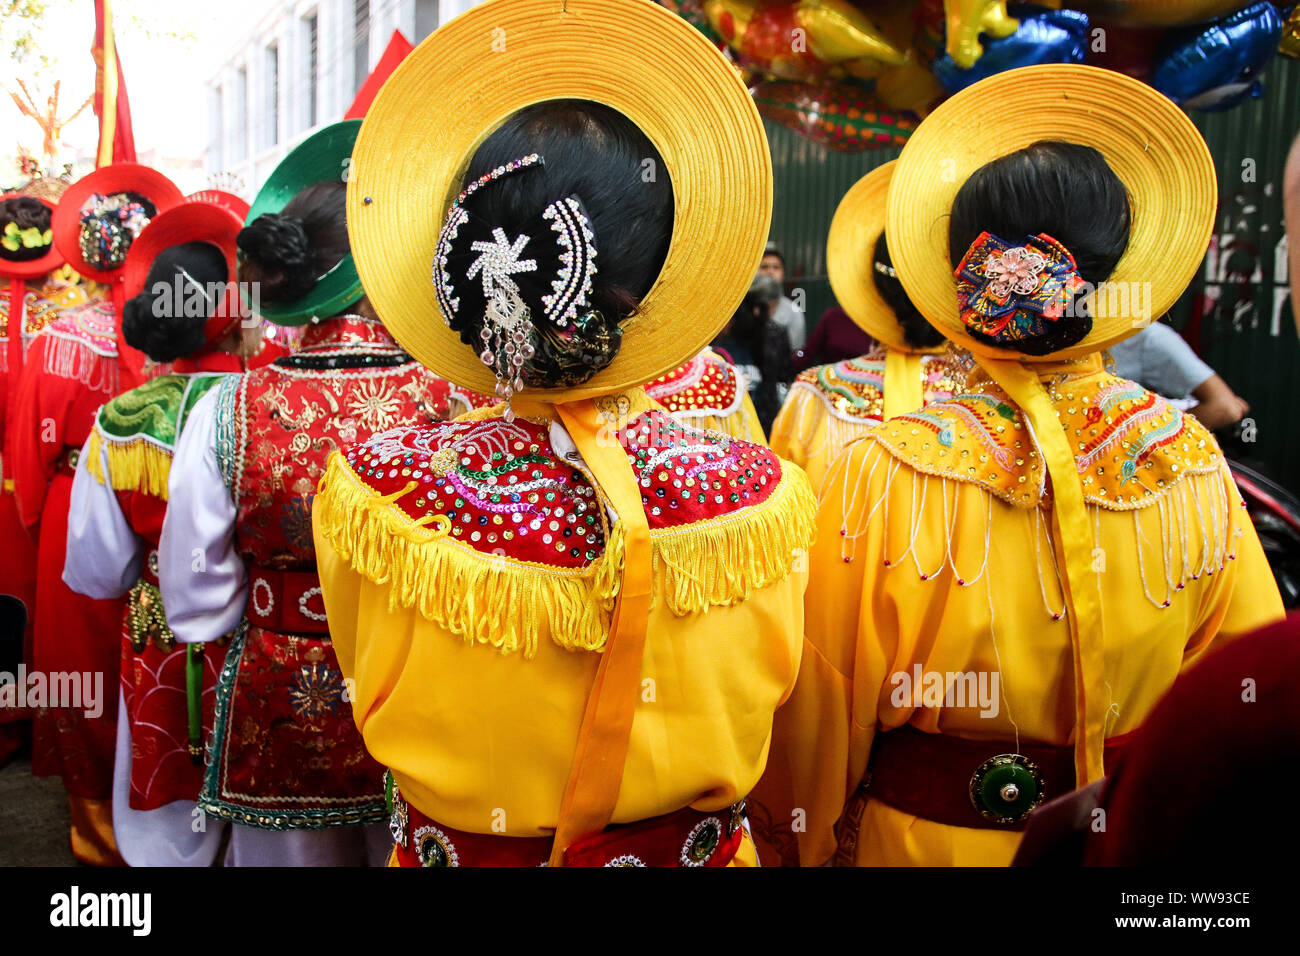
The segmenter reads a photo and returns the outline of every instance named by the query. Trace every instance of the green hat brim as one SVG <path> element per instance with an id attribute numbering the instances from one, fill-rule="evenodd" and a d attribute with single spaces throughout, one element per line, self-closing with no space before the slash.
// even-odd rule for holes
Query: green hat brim
<path id="1" fill-rule="evenodd" d="M 346 182 L 353 148 L 361 125 L 361 120 L 347 120 L 327 126 L 303 141 L 282 160 L 260 190 L 247 215 L 245 225 L 250 224 L 263 214 L 278 214 L 301 191 L 322 181 L 338 179 Z M 361 299 L 365 294 L 351 252 L 319 279 L 310 292 L 291 302 L 259 304 L 258 312 L 267 320 L 282 326 L 303 325 L 317 319 L 334 316 Z"/>

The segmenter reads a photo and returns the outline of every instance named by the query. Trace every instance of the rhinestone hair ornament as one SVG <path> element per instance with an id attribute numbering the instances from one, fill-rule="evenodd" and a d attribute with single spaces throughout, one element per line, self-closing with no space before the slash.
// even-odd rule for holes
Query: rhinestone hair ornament
<path id="1" fill-rule="evenodd" d="M 549 290 L 530 305 L 516 277 L 541 270 L 537 257 L 524 257 L 528 244 L 542 236 L 525 232 L 510 238 L 502 228 L 480 222 L 465 205 L 477 191 L 506 175 L 545 165 L 544 157 L 534 153 L 501 165 L 470 183 L 451 204 L 436 245 L 432 273 L 437 299 L 447 326 L 453 326 L 463 302 L 452 282 L 450 258 L 464 254 L 462 229 L 473 222 L 475 234 L 484 235 L 469 242 L 469 253 L 475 254 L 465 271 L 465 278 L 479 281 L 485 305 L 480 360 L 496 374 L 496 395 L 507 403 L 505 419 L 514 420 L 508 401 L 524 387 L 523 366 L 536 355 L 533 305 L 540 307 L 543 321 L 561 332 L 572 332 L 589 302 L 596 272 L 594 234 L 579 198 L 567 196 L 548 205 L 540 215 L 554 237 L 556 252 L 548 256 L 554 267 L 542 278 Z"/>
<path id="2" fill-rule="evenodd" d="M 1000 238 L 985 231 L 976 238 L 954 272 L 957 279 L 958 305 L 962 320 L 967 328 L 1000 345 L 1010 345 L 1046 334 L 1050 324 L 1059 320 L 1085 285 L 1072 255 L 1060 242 L 1043 233 L 1015 242 Z"/>

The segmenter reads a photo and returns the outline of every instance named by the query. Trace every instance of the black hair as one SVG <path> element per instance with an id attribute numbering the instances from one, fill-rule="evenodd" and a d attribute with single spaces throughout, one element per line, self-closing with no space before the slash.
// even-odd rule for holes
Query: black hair
<path id="1" fill-rule="evenodd" d="M 589 220 L 598 256 L 592 289 L 572 328 L 563 330 L 543 321 L 542 294 L 550 292 L 553 275 L 519 274 L 521 295 L 535 319 L 528 338 L 533 352 L 520 371 L 525 384 L 545 388 L 582 383 L 611 362 L 621 345 L 621 322 L 631 315 L 654 283 L 665 261 L 673 226 L 674 204 L 670 179 L 659 152 L 644 133 L 624 115 L 607 106 L 583 100 L 565 99 L 541 102 L 518 111 L 482 142 L 469 162 L 462 184 L 466 185 L 502 165 L 537 152 L 543 163 L 510 173 L 481 187 L 466 202 L 467 212 L 482 225 L 503 230 L 510 239 L 525 233 L 534 241 L 524 252 L 542 248 L 538 238 L 554 243 L 550 225 L 541 215 L 552 202 L 576 196 Z M 465 343 L 479 349 L 485 315 L 478 306 L 461 308 L 450 324 Z M 453 287 L 471 287 L 478 283 L 463 274 L 450 276 Z"/>
<path id="2" fill-rule="evenodd" d="M 52 214 L 50 208 L 36 198 L 28 196 L 18 196 L 0 201 L 0 233 L 11 223 L 21 230 L 35 229 L 43 234 L 51 228 Z M 49 252 L 49 242 L 32 248 L 18 243 L 19 247 L 15 251 L 0 246 L 0 256 L 11 261 L 28 261 L 39 258 Z"/>
<path id="3" fill-rule="evenodd" d="M 874 246 L 870 270 L 872 279 L 878 292 L 890 308 L 898 322 L 905 342 L 912 349 L 927 349 L 936 347 L 944 341 L 943 334 L 925 319 L 909 298 L 901 282 L 894 272 L 885 234 L 882 230 Z"/>
<path id="4" fill-rule="evenodd" d="M 260 298 L 267 303 L 290 303 L 309 293 L 320 278 L 341 261 L 350 251 L 346 222 L 346 184 L 341 179 L 322 181 L 307 187 L 295 195 L 278 214 L 264 214 L 238 232 L 237 246 L 250 270 L 242 279 L 260 284 Z"/>
<path id="5" fill-rule="evenodd" d="M 210 285 L 230 281 L 226 258 L 219 248 L 207 242 L 189 242 L 162 250 L 151 265 L 143 290 L 124 304 L 121 332 L 127 344 L 143 352 L 156 362 L 168 362 L 194 353 L 204 345 L 206 322 L 223 299 L 220 295 L 213 296 Z M 196 297 L 204 303 L 201 309 L 191 307 Z M 203 297 L 196 293 L 194 283 L 203 291 Z M 207 301 L 206 296 L 212 296 L 216 301 Z"/>
<path id="6" fill-rule="evenodd" d="M 1092 147 L 1059 141 L 1040 141 L 988 163 L 973 173 L 954 198 L 949 226 L 949 257 L 955 269 L 979 234 L 985 231 L 1012 242 L 1043 232 L 1057 240 L 1073 255 L 1081 278 L 1095 287 L 1110 276 L 1128 245 L 1131 221 L 1129 196 L 1123 184 L 1099 151 Z M 1076 308 L 1061 316 L 1044 335 L 1003 345 L 972 329 L 968 333 L 981 342 L 1034 355 L 1046 355 L 1079 342 L 1091 331 L 1092 318 Z"/>
<path id="7" fill-rule="evenodd" d="M 762 259 L 771 256 L 775 257 L 781 262 L 783 269 L 785 266 L 785 261 L 784 256 L 779 247 L 775 242 L 768 242 L 765 248 Z"/>

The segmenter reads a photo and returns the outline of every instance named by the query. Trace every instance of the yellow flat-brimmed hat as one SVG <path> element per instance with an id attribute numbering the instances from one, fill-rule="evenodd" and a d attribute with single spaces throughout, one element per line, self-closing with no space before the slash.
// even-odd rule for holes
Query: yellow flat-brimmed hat
<path id="1" fill-rule="evenodd" d="M 1182 110 L 1150 86 L 1123 74 L 1084 65 L 1038 65 L 1002 72 L 958 92 L 933 111 L 913 133 L 897 162 L 887 201 L 887 227 L 892 261 L 912 302 L 946 337 L 980 355 L 998 358 L 1051 359 L 1083 356 L 1127 338 L 1169 310 L 1192 279 L 1207 250 L 1217 209 L 1217 184 L 1212 158 L 1202 135 Z M 956 284 L 948 248 L 949 215 L 955 195 L 974 171 L 991 161 L 1042 140 L 1057 140 L 1096 147 L 1124 184 L 1131 200 L 1130 242 L 1111 276 L 1092 298 L 1093 327 L 1082 341 L 1046 356 L 1029 356 L 981 343 L 968 335 L 959 315 Z"/>
<path id="2" fill-rule="evenodd" d="M 870 171 L 855 183 L 840 201 L 833 217 L 827 239 L 826 253 L 827 273 L 836 300 L 857 326 L 892 349 L 914 351 L 907 343 L 894 311 L 878 291 L 873 270 L 873 259 L 876 242 L 885 229 L 888 193 L 893 176 L 896 161 L 890 161 Z"/>
<path id="3" fill-rule="evenodd" d="M 556 403 L 613 392 L 652 380 L 696 355 L 730 319 L 757 270 L 768 234 L 772 205 L 772 170 L 761 119 L 737 71 L 692 25 L 657 4 L 636 0 L 491 0 L 440 27 L 407 57 L 380 91 L 362 126 L 353 154 L 348 193 L 349 236 L 363 286 L 384 323 L 403 347 L 431 370 L 474 391 L 493 393 L 496 376 L 443 320 L 430 276 L 436 243 L 449 207 L 461 189 L 464 171 L 479 144 L 516 111 L 541 101 L 570 98 L 598 102 L 623 113 L 643 131 L 660 152 L 672 184 L 675 206 L 673 234 L 662 272 L 632 317 L 623 323 L 622 346 L 612 363 L 577 388 L 524 390 Z"/>

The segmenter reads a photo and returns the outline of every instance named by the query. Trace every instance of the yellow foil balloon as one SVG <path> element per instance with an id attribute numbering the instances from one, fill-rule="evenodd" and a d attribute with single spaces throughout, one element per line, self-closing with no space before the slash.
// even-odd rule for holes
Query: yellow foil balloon
<path id="1" fill-rule="evenodd" d="M 1252 0 L 1076 0 L 1071 6 L 1099 19 L 1134 26 L 1171 26 L 1196 23 L 1217 18 L 1232 13 L 1249 5 Z"/>
<path id="2" fill-rule="evenodd" d="M 1279 53 L 1291 58 L 1300 58 L 1300 6 L 1297 6 L 1290 14 L 1284 23 L 1278 49 Z M 1296 316 L 1298 327 L 1300 327 L 1300 309 L 1296 309 Z"/>
<path id="3" fill-rule="evenodd" d="M 875 89 L 877 101 L 892 111 L 910 111 L 921 117 L 925 116 L 936 104 L 946 97 L 946 92 L 931 70 L 917 62 L 915 51 L 909 51 L 908 62 L 902 66 L 885 68 L 876 79 Z"/>
<path id="4" fill-rule="evenodd" d="M 946 50 L 958 67 L 969 70 L 978 60 L 983 51 L 979 41 L 980 34 L 985 33 L 994 38 L 1002 38 L 1011 35 L 1018 29 L 1019 21 L 1007 14 L 1005 0 L 945 0 L 945 13 L 947 32 Z"/>
<path id="5" fill-rule="evenodd" d="M 879 28 L 860 11 L 845 0 L 800 0 L 795 9 L 795 20 L 807 33 L 810 51 L 822 61 L 834 64 L 865 58 L 896 66 L 906 63 L 906 53 L 888 41 Z"/>

